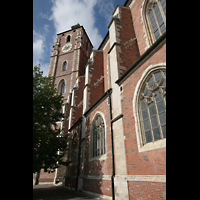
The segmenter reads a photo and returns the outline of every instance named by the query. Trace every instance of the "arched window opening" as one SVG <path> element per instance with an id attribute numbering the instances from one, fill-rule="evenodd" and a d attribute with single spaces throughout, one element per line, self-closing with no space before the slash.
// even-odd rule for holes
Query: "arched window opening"
<path id="1" fill-rule="evenodd" d="M 67 41 L 65 42 L 70 42 L 71 36 L 69 34 L 67 37 Z"/>
<path id="2" fill-rule="evenodd" d="M 92 126 L 93 142 L 92 141 L 93 148 L 92 157 L 94 157 L 105 154 L 106 153 L 105 142 L 105 128 L 104 124 L 103 119 L 100 115 L 97 115 L 94 120 Z"/>
<path id="3" fill-rule="evenodd" d="M 166 30 L 166 0 L 148 0 L 145 5 L 146 5 L 145 10 L 145 16 L 144 16 L 146 21 L 145 24 L 147 26 L 146 29 L 148 33 L 147 34 L 149 37 L 150 44 L 153 44 Z"/>
<path id="4" fill-rule="evenodd" d="M 166 138 L 166 71 L 163 69 L 154 72 L 149 75 L 149 76 L 143 84 L 140 94 L 139 99 L 139 113 L 141 128 L 142 135 L 143 145 L 152 142 Z"/>
<path id="5" fill-rule="evenodd" d="M 63 94 L 65 93 L 65 84 L 64 79 L 61 84 L 61 86 L 60 93 Z"/>
<path id="6" fill-rule="evenodd" d="M 67 69 L 67 63 L 68 62 L 64 61 L 63 66 L 63 71 L 66 71 Z"/>

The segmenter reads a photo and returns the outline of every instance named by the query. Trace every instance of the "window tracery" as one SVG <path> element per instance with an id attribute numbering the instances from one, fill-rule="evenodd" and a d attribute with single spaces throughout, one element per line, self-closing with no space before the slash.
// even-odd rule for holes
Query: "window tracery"
<path id="1" fill-rule="evenodd" d="M 100 115 L 97 115 L 94 120 L 93 122 L 92 129 L 93 139 L 92 143 L 93 147 L 92 157 L 94 157 L 105 154 L 106 153 L 105 144 L 105 128 L 104 124 L 103 119 Z"/>
<path id="2" fill-rule="evenodd" d="M 166 30 L 166 0 L 148 0 L 144 5 L 145 9 L 144 10 L 145 24 L 147 32 L 148 37 L 149 39 L 150 45 L 154 43 Z"/>
<path id="3" fill-rule="evenodd" d="M 141 127 L 142 135 L 143 145 L 147 143 L 153 142 L 162 139 L 166 138 L 166 71 L 164 70 L 160 70 L 151 74 L 151 75 L 144 84 L 140 94 L 140 100 L 139 104 L 140 108 Z"/>

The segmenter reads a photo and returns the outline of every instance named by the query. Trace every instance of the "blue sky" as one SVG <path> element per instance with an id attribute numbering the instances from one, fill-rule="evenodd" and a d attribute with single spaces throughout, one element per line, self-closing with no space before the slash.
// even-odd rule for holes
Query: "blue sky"
<path id="1" fill-rule="evenodd" d="M 97 49 L 106 34 L 108 30 L 108 26 L 111 20 L 113 12 L 117 5 L 124 5 L 125 0 L 33 0 L 33 66 L 40 64 L 43 71 L 43 75 L 46 76 L 47 75 L 50 61 L 50 57 L 53 49 L 53 44 L 54 44 L 58 33 L 71 29 L 71 26 L 78 23 L 84 27 L 95 49 Z"/>

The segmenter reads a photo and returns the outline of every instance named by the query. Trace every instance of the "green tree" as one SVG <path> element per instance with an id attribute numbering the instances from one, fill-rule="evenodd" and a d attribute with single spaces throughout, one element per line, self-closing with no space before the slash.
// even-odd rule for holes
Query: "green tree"
<path id="1" fill-rule="evenodd" d="M 56 122 L 61 120 L 59 118 L 64 118 L 64 114 L 60 112 L 63 102 L 63 97 L 61 94 L 57 94 L 57 92 L 53 85 L 52 77 L 43 77 L 43 73 L 40 69 L 40 65 L 34 67 L 33 72 L 33 173 L 38 172 L 43 168 L 45 172 L 53 172 L 60 164 L 67 165 L 68 163 L 63 161 L 64 151 L 66 148 L 67 138 L 60 134 L 62 130 L 57 126 Z M 58 151 L 60 152 L 58 156 Z"/>

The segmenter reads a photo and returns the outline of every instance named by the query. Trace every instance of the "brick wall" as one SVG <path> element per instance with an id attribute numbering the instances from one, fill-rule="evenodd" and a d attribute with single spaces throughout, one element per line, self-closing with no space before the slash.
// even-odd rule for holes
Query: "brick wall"
<path id="1" fill-rule="evenodd" d="M 80 135 L 80 123 L 78 123 L 73 129 L 70 133 L 70 139 L 75 139 L 76 136 L 76 145 L 73 145 L 72 142 L 74 141 L 70 140 L 69 141 L 68 156 L 68 160 L 66 161 L 72 161 L 72 162 L 68 167 L 67 165 L 66 174 L 67 178 L 65 180 L 65 186 L 74 188 L 75 189 L 77 184 L 78 168 L 78 161 L 79 163 L 78 157 L 79 153 L 79 149 L 80 139 L 79 141 Z M 76 156 L 74 156 L 75 148 L 77 148 L 77 152 Z"/>
<path id="2" fill-rule="evenodd" d="M 148 200 L 151 199 L 155 200 L 166 199 L 166 183 L 158 182 L 136 181 L 128 181 L 129 195 L 129 200 L 142 199 Z"/>
<path id="3" fill-rule="evenodd" d="M 111 175 L 112 173 L 112 162 L 111 145 L 110 126 L 110 116 L 109 105 L 107 104 L 108 100 L 107 97 L 105 100 L 94 109 L 91 112 L 87 117 L 86 127 L 85 140 L 86 143 L 85 148 L 85 171 L 84 175 L 91 175 L 95 176 L 102 175 Z M 105 124 L 104 122 L 105 127 L 106 139 L 106 149 L 107 159 L 105 160 L 99 160 L 89 161 L 89 133 L 91 124 L 94 117 L 97 112 L 101 114 L 102 113 L 104 114 L 103 118 L 105 118 Z"/>
<path id="4" fill-rule="evenodd" d="M 144 179 L 139 181 L 131 180 L 131 177 L 143 175 L 157 176 L 166 174 L 166 148 L 162 148 L 141 152 L 138 151 L 138 143 L 136 135 L 135 119 L 133 112 L 133 98 L 136 86 L 146 68 L 151 65 L 166 62 L 166 45 L 164 45 L 159 49 L 150 57 L 123 82 L 118 89 L 122 86 L 122 90 L 118 98 L 121 100 L 121 106 L 123 117 L 119 120 L 122 120 L 124 137 L 125 151 L 127 175 L 128 188 L 129 199 L 165 199 L 165 182 L 152 180 L 146 181 Z M 86 117 L 85 138 L 81 144 L 86 144 L 82 147 L 84 150 L 84 167 L 81 172 L 81 177 L 83 180 L 83 190 L 110 196 L 112 195 L 111 181 L 109 177 L 112 175 L 112 159 L 110 127 L 110 112 L 107 97 L 89 112 Z M 116 58 L 119 64 L 119 77 L 123 74 L 149 47 L 146 35 L 141 11 L 144 0 L 136 0 L 130 9 L 127 7 L 119 6 L 120 19 L 116 20 L 117 26 L 118 42 L 117 47 L 119 50 Z M 88 104 L 88 109 L 109 89 L 108 58 L 108 53 L 110 49 L 109 35 L 101 49 L 93 51 L 94 57 L 94 61 L 90 67 L 89 74 L 89 80 L 88 91 L 89 95 Z M 89 156 L 90 146 L 89 142 L 90 138 L 89 134 L 92 121 L 97 113 L 100 113 L 105 121 L 106 145 L 106 157 L 102 157 L 91 159 Z M 68 177 L 64 185 L 75 188 L 77 184 L 77 163 L 74 163 L 67 168 Z M 83 91 L 85 78 L 84 76 L 79 79 L 79 88 L 74 93 L 75 104 L 76 106 L 83 100 Z M 80 49 L 80 55 L 79 76 L 83 74 L 87 62 L 88 54 L 84 49 Z M 72 121 L 73 126 L 82 115 L 82 105 L 78 108 L 73 108 Z M 69 53 L 59 57 L 58 64 L 58 68 L 64 60 L 64 56 L 67 56 L 70 60 L 74 60 Z M 80 123 L 70 132 L 72 137 L 76 129 L 79 134 Z M 67 111 L 66 116 L 69 116 L 71 102 L 67 106 Z M 64 122 L 65 131 L 67 134 L 68 128 L 68 121 Z M 87 36 L 82 42 L 82 47 L 86 46 Z M 55 84 L 59 82 L 60 76 L 55 80 Z M 100 80 L 101 76 L 105 76 L 97 85 L 96 83 Z M 57 75 L 64 73 L 58 70 Z M 118 131 L 116 127 L 114 133 Z M 63 41 L 61 38 L 61 47 Z M 68 66 L 70 70 L 70 61 Z M 67 82 L 67 85 L 72 83 Z"/>
<path id="5" fill-rule="evenodd" d="M 160 49 L 145 62 L 136 70 L 133 73 L 130 77 L 125 80 L 120 86 L 122 86 L 123 90 L 121 94 L 121 102 L 123 117 L 123 125 L 125 140 L 125 149 L 126 157 L 127 171 L 128 175 L 166 175 L 166 148 L 161 148 L 149 151 L 142 152 L 138 152 L 138 143 L 136 135 L 135 120 L 133 112 L 133 97 L 135 90 L 136 86 L 142 75 L 144 71 L 148 66 L 166 62 L 166 45 L 163 45 Z M 166 199 L 166 188 L 164 182 L 155 182 L 147 181 L 149 182 L 144 181 L 128 181 L 129 189 L 129 200 L 140 198 L 139 199 Z M 135 26 L 136 32 L 139 31 Z"/>
<path id="6" fill-rule="evenodd" d="M 138 49 L 137 42 L 135 39 L 136 37 L 134 31 L 130 9 L 126 7 L 119 6 L 119 10 L 120 18 L 117 22 L 118 31 L 121 50 L 117 59 L 121 60 L 120 61 L 119 73 L 119 77 L 139 58 L 139 53 Z"/>
<path id="7" fill-rule="evenodd" d="M 125 140 L 126 153 L 127 165 L 127 170 L 128 174 L 139 174 L 143 175 L 148 174 L 165 174 L 166 171 L 165 166 L 166 148 L 157 149 L 152 151 L 142 152 L 138 153 L 137 141 L 135 129 L 135 121 L 133 113 L 133 97 L 136 85 L 142 75 L 144 70 L 151 64 L 156 64 L 161 63 L 166 61 L 166 56 L 165 51 L 166 47 L 165 45 L 158 51 L 138 69 L 127 79 L 122 83 L 123 91 L 121 97 L 122 112 L 124 116 L 123 117 L 123 124 Z"/>
<path id="8" fill-rule="evenodd" d="M 126 153 L 127 165 L 127 170 L 128 174 L 139 174 L 143 175 L 148 174 L 165 174 L 166 172 L 165 163 L 166 165 L 166 149 L 164 148 L 154 150 L 145 152 L 138 153 L 137 140 L 135 130 L 135 121 L 133 113 L 133 96 L 135 89 L 137 83 L 142 75 L 143 71 L 151 64 L 155 64 L 167 61 L 166 60 L 166 56 L 165 51 L 166 47 L 165 45 L 148 60 L 128 78 L 124 81 L 123 85 L 123 91 L 121 100 L 122 104 L 122 111 L 124 116 L 123 119 L 123 124 L 125 140 Z"/>
<path id="9" fill-rule="evenodd" d="M 142 55 L 150 46 L 149 47 L 149 42 L 146 34 L 146 30 L 144 24 L 144 19 L 142 15 L 143 3 L 144 5 L 145 0 L 136 0 L 134 4 L 132 5 L 131 10 L 132 19 L 135 32 L 135 36 L 136 35 L 139 48 L 140 55 Z"/>
<path id="10" fill-rule="evenodd" d="M 50 173 L 44 172 L 44 171 L 42 168 L 40 172 L 39 183 L 48 182 L 54 183 L 54 179 L 55 175 L 56 172 Z"/>
<path id="11" fill-rule="evenodd" d="M 103 66 L 103 52 L 101 51 L 96 50 L 94 51 L 93 52 L 93 61 L 94 61 L 90 67 L 89 72 L 89 83 L 90 85 L 88 86 L 89 96 L 89 103 L 88 101 L 89 107 L 87 108 L 89 108 L 103 95 L 104 91 L 104 79 L 100 80 L 104 75 Z"/>
<path id="12" fill-rule="evenodd" d="M 54 62 L 54 60 L 56 56 L 56 52 L 58 49 L 58 56 L 55 69 L 55 87 L 57 88 L 60 81 L 63 79 L 66 81 L 66 91 L 64 95 L 63 95 L 65 100 L 66 99 L 68 94 L 73 87 L 76 81 L 76 78 L 84 74 L 85 67 L 88 60 L 91 52 L 92 50 L 92 45 L 88 37 L 85 32 L 84 28 L 82 27 L 81 27 L 74 30 L 67 31 L 63 33 L 61 33 L 57 35 L 59 39 L 59 46 L 55 45 L 55 48 L 53 52 L 53 56 L 51 57 L 50 66 L 50 72 L 48 73 L 52 74 Z M 66 44 L 66 36 L 71 35 L 70 43 L 72 43 L 72 48 L 69 52 L 65 53 L 61 52 L 62 46 Z M 65 60 L 67 61 L 67 70 L 65 71 L 62 70 L 62 65 Z M 87 51 L 86 49 L 86 45 L 88 45 Z M 73 71 L 77 71 L 78 72 L 73 72 Z M 76 44 L 76 49 L 75 47 Z"/>
<path id="13" fill-rule="evenodd" d="M 105 195 L 109 196 L 113 196 L 112 195 L 111 180 L 95 179 L 84 179 L 83 182 L 83 190 L 91 192 Z"/>
<path id="14" fill-rule="evenodd" d="M 112 159 L 111 146 L 110 125 L 110 116 L 109 105 L 107 104 L 108 100 L 108 98 L 104 99 L 99 105 L 90 112 L 87 117 L 86 127 L 85 140 L 85 153 L 84 172 L 84 176 L 96 176 L 100 178 L 94 180 L 94 179 L 90 178 L 90 179 L 85 178 L 84 180 L 83 189 L 88 191 L 110 196 L 112 195 L 111 180 L 105 180 L 99 177 L 101 176 L 108 175 L 112 175 Z M 101 115 L 104 120 L 106 139 L 106 152 L 107 158 L 102 160 L 101 159 L 101 158 L 94 160 L 91 161 L 89 157 L 89 151 L 90 147 L 89 140 L 89 135 L 90 127 L 95 116 L 96 116 L 97 112 Z M 103 113 L 103 116 L 100 114 Z"/>
<path id="15" fill-rule="evenodd" d="M 77 121 L 78 121 L 79 118 L 82 117 L 83 103 L 83 90 L 85 82 L 85 76 L 80 76 L 82 77 L 79 77 L 77 86 L 79 86 L 75 89 L 74 90 L 74 107 L 72 113 L 72 122 L 71 126 L 73 126 L 73 124 Z"/>

